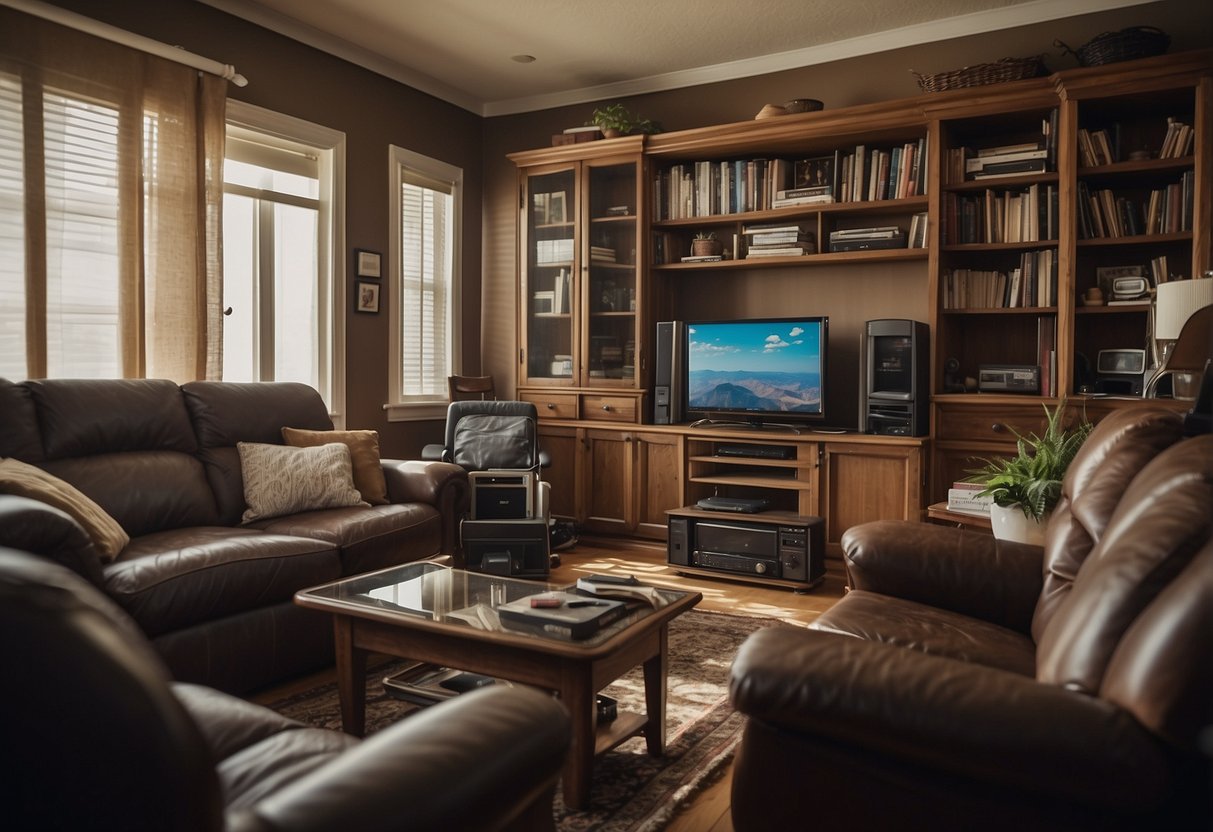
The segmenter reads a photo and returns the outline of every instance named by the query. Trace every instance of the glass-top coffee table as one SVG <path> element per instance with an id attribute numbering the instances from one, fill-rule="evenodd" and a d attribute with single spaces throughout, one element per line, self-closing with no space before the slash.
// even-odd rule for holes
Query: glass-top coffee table
<path id="1" fill-rule="evenodd" d="M 360 575 L 297 593 L 294 601 L 301 606 L 328 612 L 334 615 L 337 678 L 344 731 L 359 736 L 365 732 L 366 670 L 368 654 L 381 653 L 483 674 L 555 691 L 572 715 L 573 746 L 563 772 L 563 796 L 567 806 L 580 809 L 587 804 L 594 756 L 642 732 L 650 755 L 664 753 L 668 622 L 700 602 L 701 593 L 659 589 L 664 605 L 656 609 L 643 602 L 624 617 L 585 639 L 571 640 L 502 627 L 495 611 L 501 604 L 545 592 L 571 589 L 566 585 L 520 580 L 448 568 L 422 561 Z M 595 701 L 597 692 L 637 665 L 644 665 L 645 715 L 620 712 L 615 720 L 598 728 Z"/>

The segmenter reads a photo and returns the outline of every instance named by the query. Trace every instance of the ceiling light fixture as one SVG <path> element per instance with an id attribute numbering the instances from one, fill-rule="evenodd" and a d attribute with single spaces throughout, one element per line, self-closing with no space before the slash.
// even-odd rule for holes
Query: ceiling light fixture
<path id="1" fill-rule="evenodd" d="M 510 60 L 516 62 L 526 64 L 534 62 L 536 59 L 534 56 L 526 54 L 518 54 L 510 57 Z"/>

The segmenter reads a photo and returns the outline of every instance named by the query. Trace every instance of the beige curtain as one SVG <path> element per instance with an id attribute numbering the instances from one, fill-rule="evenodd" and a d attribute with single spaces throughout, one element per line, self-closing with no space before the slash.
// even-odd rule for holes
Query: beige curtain
<path id="1" fill-rule="evenodd" d="M 0 8 L 0 76 L 19 84 L 24 207 L 24 342 L 26 377 L 96 374 L 167 378 L 180 382 L 221 377 L 222 311 L 221 209 L 226 80 L 6 8 Z M 95 366 L 81 352 L 97 351 Z"/>

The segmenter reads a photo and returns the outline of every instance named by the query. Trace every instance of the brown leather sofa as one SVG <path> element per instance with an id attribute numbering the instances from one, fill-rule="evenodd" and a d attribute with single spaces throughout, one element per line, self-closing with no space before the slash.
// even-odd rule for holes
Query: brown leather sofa
<path id="1" fill-rule="evenodd" d="M 241 524 L 245 503 L 238 442 L 282 444 L 282 427 L 322 431 L 333 429 L 326 407 L 315 390 L 303 384 L 193 382 L 181 386 L 166 380 L 43 380 L 16 384 L 0 379 L 0 453 L 45 470 L 91 498 L 130 535 L 130 542 L 112 562 L 103 563 L 78 525 L 50 506 L 9 495 L 0 496 L 0 544 L 37 553 L 66 565 L 101 589 L 139 624 L 178 681 L 196 682 L 232 692 L 246 692 L 332 663 L 332 625 L 327 616 L 295 607 L 291 598 L 300 589 L 395 564 L 456 552 L 457 523 L 467 507 L 467 476 L 459 466 L 437 462 L 383 460 L 388 504 L 321 509 Z"/>
<path id="2" fill-rule="evenodd" d="M 1206 830 L 1210 828 L 1210 763 L 1200 744 L 1213 722 L 1213 434 L 1182 440 L 1180 417 L 1162 410 L 1119 411 L 1098 424 L 1068 471 L 1043 547 L 997 541 L 984 532 L 885 520 L 853 527 L 843 537 L 850 591 L 808 629 L 772 627 L 752 635 L 739 650 L 731 674 L 731 700 L 747 719 L 733 774 L 732 813 L 737 831 L 797 827 L 856 830 Z"/>
<path id="3" fill-rule="evenodd" d="M 490 686 L 410 716 L 363 741 L 340 732 L 307 727 L 267 709 L 202 686 L 169 682 L 167 671 L 131 620 L 79 576 L 42 558 L 0 548 L 0 652 L 6 664 L 0 702 L 8 719 L 0 754 L 5 774 L 0 783 L 5 828 L 16 830 L 222 830 L 237 832 L 425 830 L 552 829 L 552 793 L 571 738 L 567 713 L 549 694 L 525 687 Z"/>

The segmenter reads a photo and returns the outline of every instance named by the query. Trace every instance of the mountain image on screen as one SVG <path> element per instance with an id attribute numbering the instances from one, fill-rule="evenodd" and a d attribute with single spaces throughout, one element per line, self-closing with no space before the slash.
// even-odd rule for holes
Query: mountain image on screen
<path id="1" fill-rule="evenodd" d="M 690 408 L 698 410 L 738 410 L 818 413 L 821 407 L 820 374 L 815 372 L 770 372 L 739 370 L 727 371 L 699 370 L 688 373 L 688 403 Z"/>

